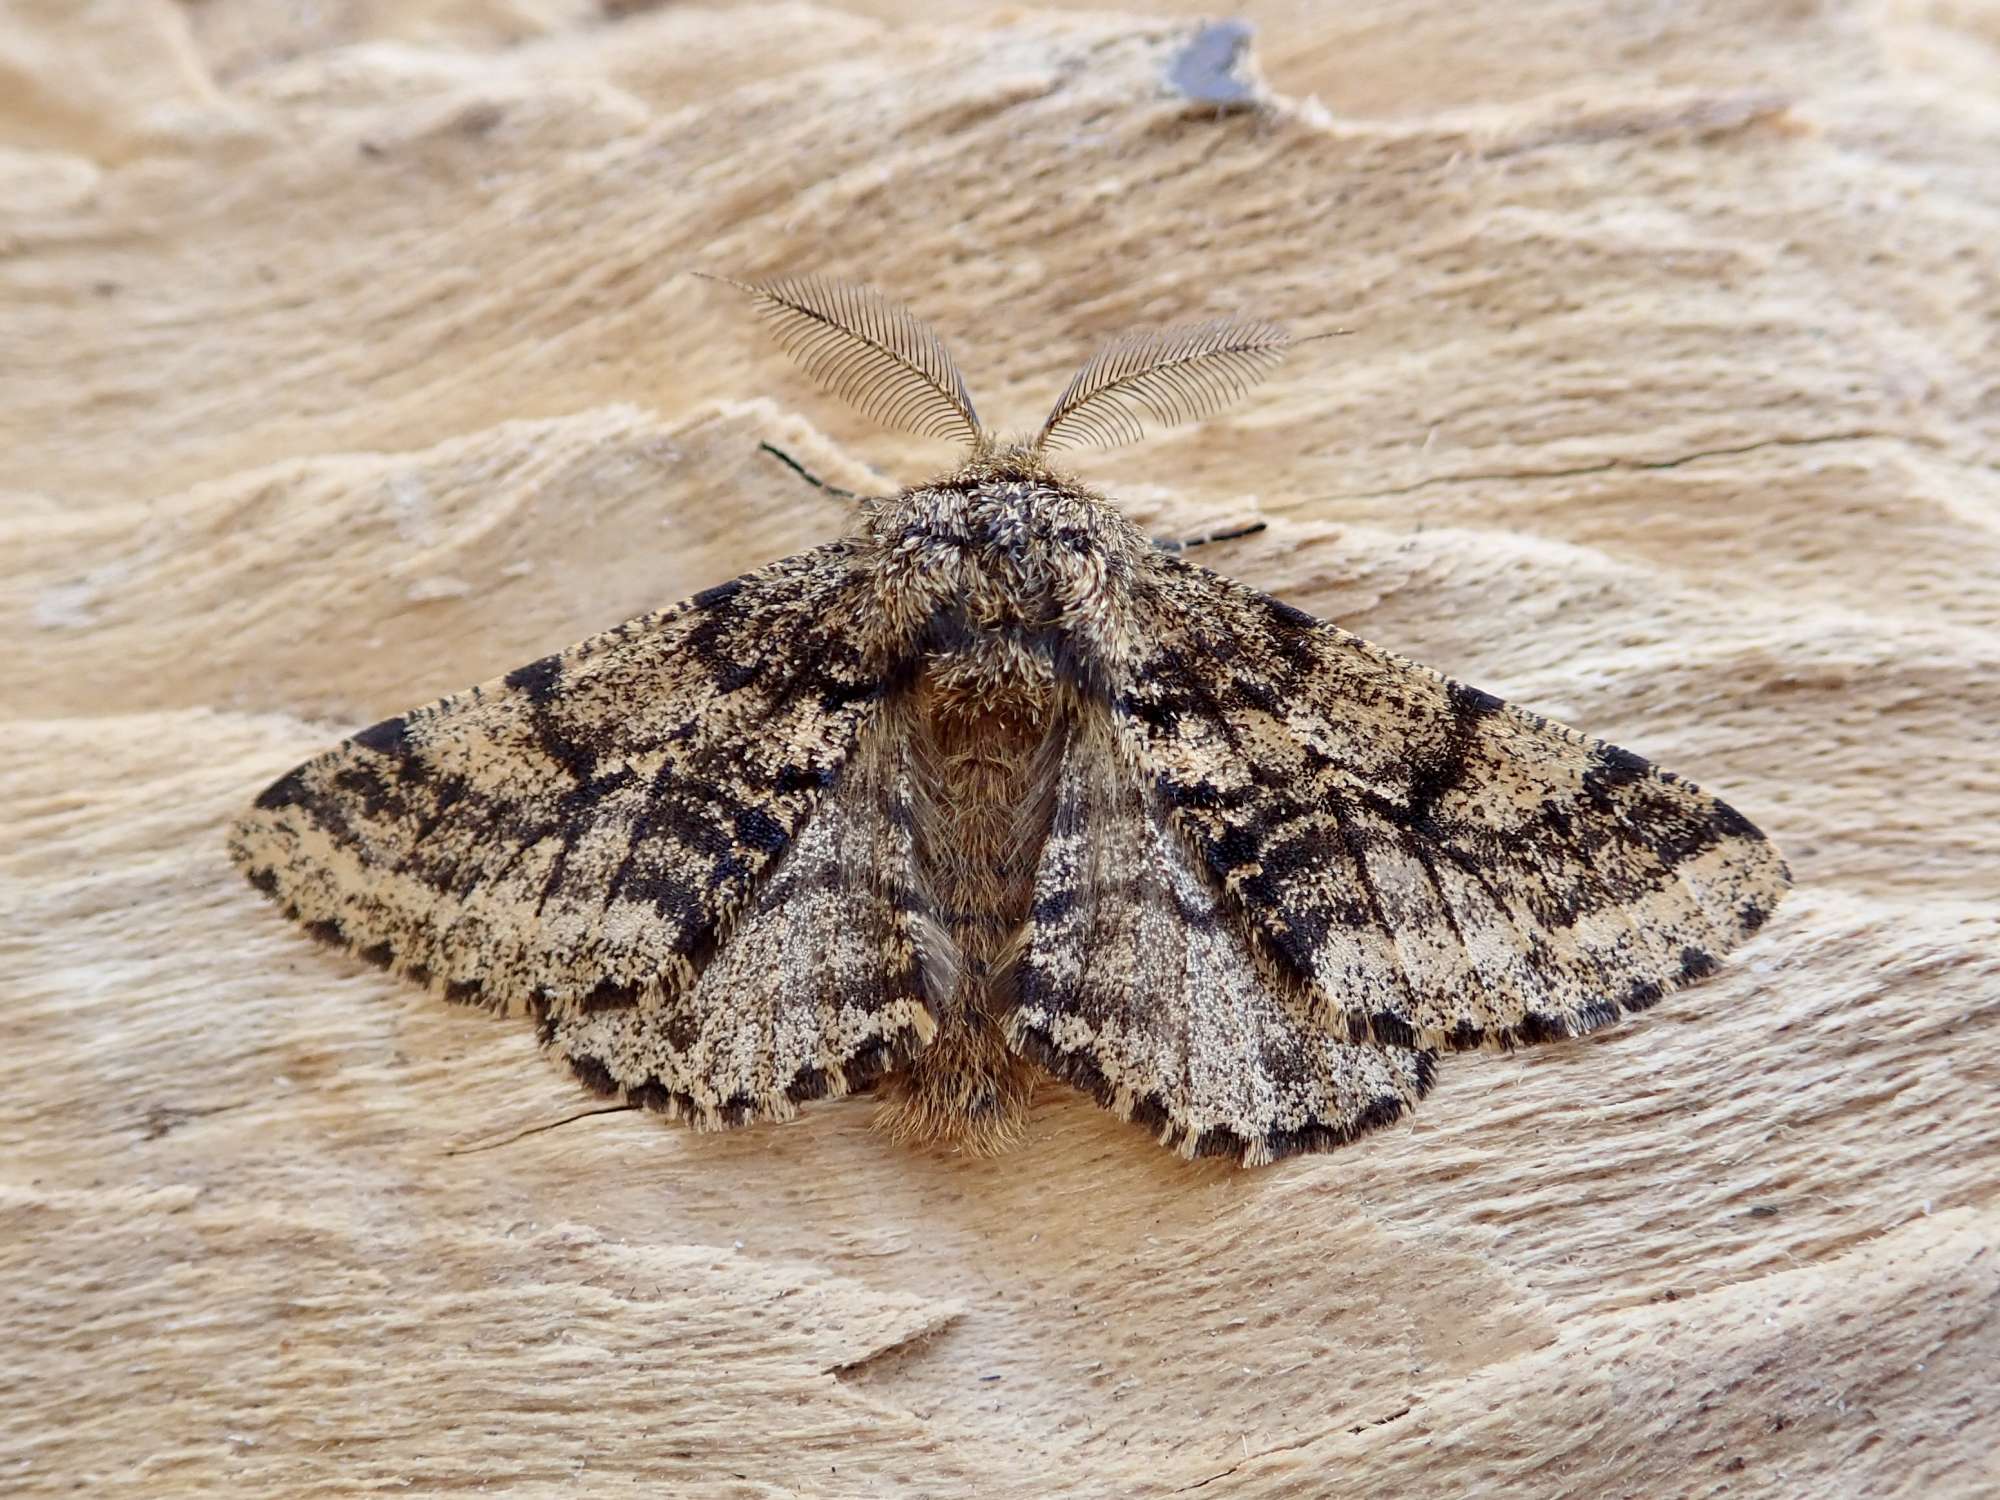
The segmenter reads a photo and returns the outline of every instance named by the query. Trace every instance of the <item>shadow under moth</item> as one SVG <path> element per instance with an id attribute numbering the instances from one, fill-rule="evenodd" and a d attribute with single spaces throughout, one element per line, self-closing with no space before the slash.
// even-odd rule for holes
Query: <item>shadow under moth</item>
<path id="1" fill-rule="evenodd" d="M 1081 368 L 1031 441 L 989 437 L 936 333 L 868 288 L 802 277 L 740 284 L 811 375 L 890 425 L 967 444 L 958 468 L 890 497 L 861 500 L 849 533 L 431 705 L 375 725 L 278 779 L 232 829 L 229 849 L 250 880 L 313 933 L 458 1001 L 531 1013 L 542 1038 L 593 1089 L 710 1129 L 793 1115 L 801 1102 L 873 1088 L 880 1122 L 896 1136 L 992 1152 L 1017 1139 L 1040 1073 L 1066 1080 L 1185 1155 L 1229 1155 L 1248 1165 L 1335 1146 L 1399 1117 L 1430 1087 L 1437 1050 L 1541 1042 L 1601 1028 L 1699 977 L 1765 920 L 1789 883 L 1777 851 L 1733 808 L 1648 762 L 1392 655 L 1155 543 L 1048 456 L 1067 442 L 1136 437 L 1142 418 L 1201 418 L 1269 371 L 1291 341 L 1276 324 L 1226 320 L 1116 339 Z"/>

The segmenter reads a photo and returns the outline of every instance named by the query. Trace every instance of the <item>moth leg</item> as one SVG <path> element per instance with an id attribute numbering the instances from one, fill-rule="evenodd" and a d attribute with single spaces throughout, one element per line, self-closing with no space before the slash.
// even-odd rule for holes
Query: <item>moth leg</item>
<path id="1" fill-rule="evenodd" d="M 830 485 L 815 475 L 784 451 L 767 442 L 759 442 L 760 450 L 774 457 L 816 489 L 836 499 L 843 501 L 854 501 L 857 497 L 855 492 L 839 487 Z"/>
<path id="2" fill-rule="evenodd" d="M 1259 521 L 1242 526 L 1183 539 L 1153 538 L 1153 545 L 1162 551 L 1177 554 L 1208 544 L 1243 538 L 1267 530 L 1266 523 Z"/>

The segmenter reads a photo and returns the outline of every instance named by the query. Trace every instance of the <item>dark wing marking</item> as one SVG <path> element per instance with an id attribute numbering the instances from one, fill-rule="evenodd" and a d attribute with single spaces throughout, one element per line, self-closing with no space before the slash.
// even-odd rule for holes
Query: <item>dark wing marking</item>
<path id="1" fill-rule="evenodd" d="M 1599 1027 L 1714 969 L 1719 956 L 1761 926 L 1790 882 L 1781 858 L 1753 825 L 1725 804 L 1624 750 L 1591 739 L 1396 657 L 1266 596 L 1172 557 L 1149 557 L 1134 585 L 1134 657 L 1110 691 L 1117 725 L 1214 876 L 1288 969 L 1353 1036 L 1406 1045 L 1467 1047 L 1543 1040 Z"/>

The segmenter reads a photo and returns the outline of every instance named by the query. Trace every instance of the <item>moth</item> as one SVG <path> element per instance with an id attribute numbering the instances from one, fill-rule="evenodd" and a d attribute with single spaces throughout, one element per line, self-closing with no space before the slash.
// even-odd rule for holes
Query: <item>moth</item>
<path id="1" fill-rule="evenodd" d="M 1205 417 L 1268 372 L 1293 340 L 1275 323 L 1227 319 L 1115 339 L 1081 368 L 1031 439 L 995 440 L 934 330 L 877 291 L 815 277 L 740 283 L 808 373 L 889 425 L 964 442 L 963 461 L 937 479 L 859 503 L 847 533 L 424 708 L 378 723 L 276 780 L 232 828 L 229 851 L 251 882 L 312 933 L 460 1002 L 532 1014 L 542 1039 L 594 1090 L 710 1129 L 791 1116 L 802 1102 L 874 1089 L 880 1123 L 897 1137 L 990 1153 L 1017 1140 L 1041 1074 L 1068 1082 L 1186 1156 L 1219 1155 L 1250 1165 L 1336 1146 L 1402 1116 L 1430 1087 L 1438 1052 L 1572 1038 L 1648 1008 L 1761 926 L 1790 882 L 1771 843 L 1725 803 L 1639 758 L 1399 658 L 1157 544 L 1053 458 L 1065 443 L 1131 439 L 1145 421 Z"/>

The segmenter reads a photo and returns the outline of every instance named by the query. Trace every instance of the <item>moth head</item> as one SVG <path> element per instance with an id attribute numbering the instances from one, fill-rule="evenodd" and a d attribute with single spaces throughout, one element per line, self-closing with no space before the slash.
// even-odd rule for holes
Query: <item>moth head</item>
<path id="1" fill-rule="evenodd" d="M 937 332 L 903 305 L 871 287 L 811 275 L 748 281 L 697 273 L 748 293 L 782 347 L 822 386 L 888 427 L 924 436 L 957 438 L 967 446 L 967 464 L 1047 469 L 1046 455 L 1057 449 L 1133 442 L 1143 436 L 1147 417 L 1166 426 L 1207 417 L 1244 394 L 1274 369 L 1297 339 L 1269 320 L 1224 318 L 1122 335 L 1106 344 L 1078 370 L 1034 436 L 1000 445 L 980 422 L 962 378 Z"/>

